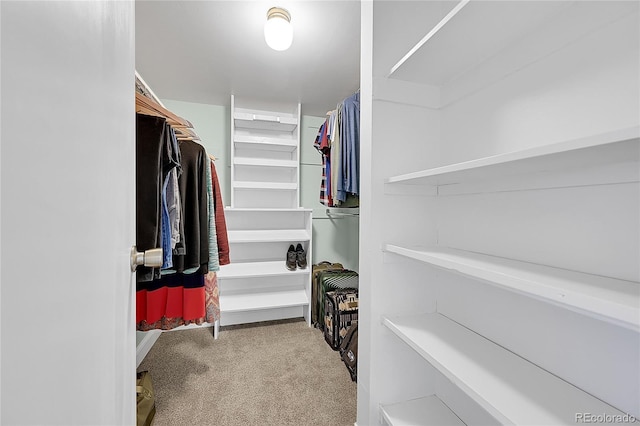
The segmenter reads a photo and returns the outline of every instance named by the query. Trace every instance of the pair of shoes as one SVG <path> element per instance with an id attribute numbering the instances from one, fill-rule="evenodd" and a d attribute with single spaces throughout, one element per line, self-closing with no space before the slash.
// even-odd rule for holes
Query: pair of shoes
<path id="1" fill-rule="evenodd" d="M 296 266 L 304 270 L 307 266 L 307 262 L 306 253 L 301 244 L 299 242 L 296 248 L 291 244 L 287 252 L 286 265 L 287 269 L 292 271 L 296 270 Z"/>

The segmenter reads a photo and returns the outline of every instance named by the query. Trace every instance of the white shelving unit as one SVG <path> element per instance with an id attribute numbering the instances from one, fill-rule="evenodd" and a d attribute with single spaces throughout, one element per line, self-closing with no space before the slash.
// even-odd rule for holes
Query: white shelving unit
<path id="1" fill-rule="evenodd" d="M 307 252 L 308 260 L 311 260 L 312 213 L 311 209 L 235 209 L 227 208 L 225 213 L 227 222 L 231 261 L 229 265 L 222 266 L 218 274 L 220 294 L 221 326 L 269 320 L 303 317 L 310 325 L 311 264 L 305 269 L 287 270 L 285 261 L 288 247 L 300 243 Z"/>
<path id="2" fill-rule="evenodd" d="M 231 100 L 232 117 L 231 130 L 231 185 L 232 189 L 231 208 L 299 208 L 300 118 L 300 103 L 287 110 L 269 110 L 248 108 L 232 95 Z"/>
<path id="3" fill-rule="evenodd" d="M 222 266 L 219 274 L 221 325 L 228 325 L 288 318 L 303 317 L 310 325 L 311 263 L 312 233 L 311 210 L 299 208 L 300 118 L 300 104 L 290 107 L 244 103 L 231 96 L 231 205 L 226 212 L 231 264 Z M 286 255 L 290 245 L 296 247 L 299 242 L 306 250 L 309 267 L 292 271 L 286 269 Z"/>
<path id="4" fill-rule="evenodd" d="M 366 2 L 362 4 L 361 146 L 363 194 L 360 209 L 361 279 L 371 284 L 360 291 L 362 324 L 359 333 L 361 373 L 358 378 L 358 424 L 567 424 L 588 422 L 588 415 L 598 415 L 600 424 L 635 423 L 640 416 L 640 382 L 634 378 L 640 377 L 640 204 L 640 32 L 639 5 L 626 2 L 489 2 L 464 0 L 459 2 Z"/>

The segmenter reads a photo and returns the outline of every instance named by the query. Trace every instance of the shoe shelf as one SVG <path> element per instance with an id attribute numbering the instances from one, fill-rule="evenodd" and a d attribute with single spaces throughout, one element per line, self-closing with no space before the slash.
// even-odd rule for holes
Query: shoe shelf
<path id="1" fill-rule="evenodd" d="M 276 290 L 265 292 L 257 292 L 220 295 L 220 299 L 221 311 L 224 307 L 224 312 L 242 312 L 258 310 L 304 306 L 309 303 L 306 291 L 302 289 L 296 289 Z"/>
<path id="2" fill-rule="evenodd" d="M 403 256 L 456 272 L 503 288 L 558 305 L 565 308 L 637 331 L 640 331 L 640 283 L 578 272 L 460 250 L 444 248 L 411 248 L 387 244 L 384 250 Z"/>
<path id="3" fill-rule="evenodd" d="M 298 268 L 294 271 L 287 269 L 284 261 L 265 261 L 263 262 L 252 262 L 232 263 L 221 268 L 218 276 L 227 279 L 240 278 L 271 277 L 297 275 L 304 275 L 310 272 L 309 268 L 303 269 Z"/>
<path id="4" fill-rule="evenodd" d="M 559 172 L 579 168 L 584 169 L 628 162 L 638 163 L 640 156 L 640 127 L 636 126 L 596 135 L 532 148 L 424 170 L 390 177 L 385 181 L 389 184 L 403 184 L 436 186 L 496 179 L 503 179 L 510 176 L 542 172 L 549 173 L 555 171 Z M 620 180 L 638 181 L 639 176 L 637 168 L 630 168 L 629 176 L 625 176 Z"/>
<path id="5" fill-rule="evenodd" d="M 301 229 L 265 229 L 259 230 L 252 229 L 248 230 L 228 230 L 228 238 L 230 243 L 245 243 L 278 242 L 302 242 L 310 240 L 310 236 L 307 230 Z"/>
<path id="6" fill-rule="evenodd" d="M 596 413 L 608 416 L 625 416 L 622 412 L 485 338 L 439 314 L 435 313 L 406 317 L 393 318 L 383 317 L 383 324 L 465 393 L 483 409 L 502 424 L 544 425 L 576 423 L 576 413 Z"/>
<path id="7" fill-rule="evenodd" d="M 381 415 L 385 422 L 390 426 L 464 426 L 465 424 L 435 395 L 431 395 L 426 397 L 415 399 L 400 403 L 380 406 Z"/>
<path id="8" fill-rule="evenodd" d="M 282 208 L 225 208 L 225 215 L 227 224 L 231 263 L 221 267 L 218 273 L 220 293 L 221 325 L 228 325 L 281 319 L 303 317 L 310 325 L 310 310 L 311 268 L 289 270 L 286 266 L 288 246 L 301 244 L 307 255 L 307 263 L 311 262 L 312 234 L 312 209 Z"/>

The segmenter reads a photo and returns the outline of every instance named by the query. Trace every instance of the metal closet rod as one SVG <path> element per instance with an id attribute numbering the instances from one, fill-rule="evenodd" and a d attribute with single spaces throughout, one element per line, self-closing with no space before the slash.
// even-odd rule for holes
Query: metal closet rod
<path id="1" fill-rule="evenodd" d="M 325 211 L 326 215 L 330 217 L 344 217 L 359 216 L 359 208 L 346 208 L 338 210 L 333 210 L 329 208 L 328 207 Z M 345 211 L 348 210 L 354 210 L 353 212 L 349 211 Z"/>

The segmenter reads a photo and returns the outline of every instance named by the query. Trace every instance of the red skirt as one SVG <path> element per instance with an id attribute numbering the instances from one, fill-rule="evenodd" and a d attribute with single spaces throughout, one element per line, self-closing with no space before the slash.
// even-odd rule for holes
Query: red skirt
<path id="1" fill-rule="evenodd" d="M 193 323 L 200 324 L 207 322 L 214 323 L 219 317 L 219 303 L 217 283 L 217 278 L 215 272 L 210 272 L 205 276 L 199 273 L 185 274 L 180 273 L 164 275 L 159 279 L 148 282 L 139 282 L 136 294 L 136 321 L 138 330 L 145 331 L 156 329 L 168 330 L 179 326 Z"/>

